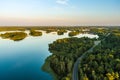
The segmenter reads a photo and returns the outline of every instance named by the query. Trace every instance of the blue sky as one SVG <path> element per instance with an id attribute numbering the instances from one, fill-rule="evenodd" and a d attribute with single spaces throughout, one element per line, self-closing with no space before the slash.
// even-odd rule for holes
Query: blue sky
<path id="1" fill-rule="evenodd" d="M 0 25 L 3 26 L 9 26 L 13 25 L 18 26 L 16 25 L 22 26 L 26 25 L 30 26 L 34 25 L 38 26 L 38 25 L 42 26 L 43 25 L 47 26 L 48 25 L 120 25 L 120 0 L 0 0 Z"/>

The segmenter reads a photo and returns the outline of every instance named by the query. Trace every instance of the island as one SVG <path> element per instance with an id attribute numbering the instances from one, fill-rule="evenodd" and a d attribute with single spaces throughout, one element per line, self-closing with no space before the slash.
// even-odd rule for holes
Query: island
<path id="1" fill-rule="evenodd" d="M 63 29 L 56 32 L 58 33 L 56 34 L 60 35 L 64 35 L 65 32 L 66 34 L 67 30 Z"/>
<path id="2" fill-rule="evenodd" d="M 34 36 L 42 36 L 42 32 L 34 30 L 30 30 L 30 31 L 29 35 Z"/>
<path id="3" fill-rule="evenodd" d="M 1 37 L 4 39 L 8 39 L 16 41 L 18 41 L 22 40 L 27 37 L 27 33 L 23 32 L 7 32 L 3 34 L 0 34 L 0 38 Z"/>

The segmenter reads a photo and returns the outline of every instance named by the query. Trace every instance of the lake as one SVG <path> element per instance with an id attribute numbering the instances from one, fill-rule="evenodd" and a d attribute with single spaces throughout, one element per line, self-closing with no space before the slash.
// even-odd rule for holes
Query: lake
<path id="1" fill-rule="evenodd" d="M 47 73 L 42 71 L 41 68 L 43 65 L 46 58 L 52 54 L 48 51 L 48 45 L 57 39 L 65 38 L 68 37 L 68 33 L 64 33 L 66 34 L 60 36 L 55 33 L 57 32 L 48 33 L 48 34 L 43 31 L 43 35 L 39 37 L 35 37 L 29 36 L 25 38 L 26 39 L 20 41 L 16 41 L 16 42 L 11 40 L 5 39 L 1 39 L 0 37 L 0 80 L 53 80 L 52 76 L 51 75 Z M 98 38 L 98 36 L 97 35 L 89 34 L 81 34 L 75 37 L 84 37 L 84 36 L 92 38 Z M 5 32 L 0 32 L 0 33 L 4 33 Z M 28 33 L 27 30 L 26 32 Z"/>

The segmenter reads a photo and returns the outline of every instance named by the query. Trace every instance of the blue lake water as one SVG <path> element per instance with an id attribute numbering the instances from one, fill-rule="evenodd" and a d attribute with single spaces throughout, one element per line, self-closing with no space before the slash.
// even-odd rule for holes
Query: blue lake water
<path id="1" fill-rule="evenodd" d="M 39 37 L 33 37 L 29 36 L 23 40 L 22 41 L 18 41 L 16 42 L 11 40 L 3 39 L 0 38 L 0 80 L 53 80 L 52 76 L 51 75 L 47 73 L 42 71 L 41 68 L 44 63 L 45 59 L 52 54 L 48 51 L 48 45 L 57 39 L 68 37 L 68 33 L 64 34 L 66 35 L 59 36 L 55 33 L 48 33 L 50 34 L 43 33 L 43 35 Z M 83 34 L 76 37 L 80 37 L 87 36 L 92 38 L 93 37 L 98 37 L 95 35 L 87 34 Z"/>

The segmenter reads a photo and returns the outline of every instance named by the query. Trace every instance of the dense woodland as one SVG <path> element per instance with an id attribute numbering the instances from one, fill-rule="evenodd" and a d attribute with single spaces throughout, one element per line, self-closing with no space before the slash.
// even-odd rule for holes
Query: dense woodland
<path id="1" fill-rule="evenodd" d="M 83 59 L 82 64 L 79 65 L 79 79 L 82 80 L 120 80 L 120 36 L 119 36 L 115 34 L 112 34 L 110 35 L 103 40 L 101 44 L 96 47 L 93 52 L 88 55 Z"/>
<path id="2" fill-rule="evenodd" d="M 96 34 L 98 35 L 100 40 L 105 39 L 103 38 L 107 35 L 106 34 L 110 32 L 110 28 L 91 28 L 89 32 L 89 33 Z"/>
<path id="3" fill-rule="evenodd" d="M 79 64 L 79 70 L 78 72 L 79 80 L 120 80 L 120 29 L 109 28 L 102 28 L 96 29 L 98 28 L 94 28 L 89 32 L 92 33 L 99 35 L 99 39 L 97 39 L 102 41 L 98 46 L 94 48 L 93 52 L 87 54 L 83 59 L 81 64 Z M 85 46 L 84 45 L 80 45 L 78 44 L 85 40 L 82 38 L 80 38 L 84 40 L 81 41 L 77 40 L 78 41 L 74 40 L 72 43 L 72 39 L 74 39 L 75 38 L 70 38 L 69 37 L 70 41 L 67 41 L 69 44 L 66 43 L 66 39 L 65 40 L 63 39 L 58 40 L 49 45 L 49 49 L 52 54 L 53 52 L 52 56 L 49 57 L 50 65 L 51 69 L 57 74 L 58 78 L 58 80 L 72 80 L 72 74 L 73 66 L 77 58 L 81 56 L 84 51 L 81 51 L 84 50 L 88 50 L 88 48 L 86 48 L 84 49 Z M 90 44 L 88 41 L 86 44 L 89 45 L 90 48 Z M 109 32 L 111 34 L 107 36 L 106 36 Z M 80 51 L 79 49 L 81 48 L 81 49 Z M 69 47 L 72 46 L 74 47 Z M 89 40 L 90 42 L 90 39 Z"/>
<path id="4" fill-rule="evenodd" d="M 59 39 L 55 41 L 51 44 L 49 44 L 49 50 L 52 54 L 53 52 L 52 57 L 51 55 L 49 59 L 50 61 L 50 66 L 57 75 L 59 80 L 63 79 L 63 80 L 67 77 L 65 76 L 69 76 L 69 79 L 71 79 L 72 70 L 74 63 L 78 57 L 82 55 L 85 51 L 92 47 L 94 44 L 93 40 L 88 38 L 65 38 L 63 39 Z"/>

